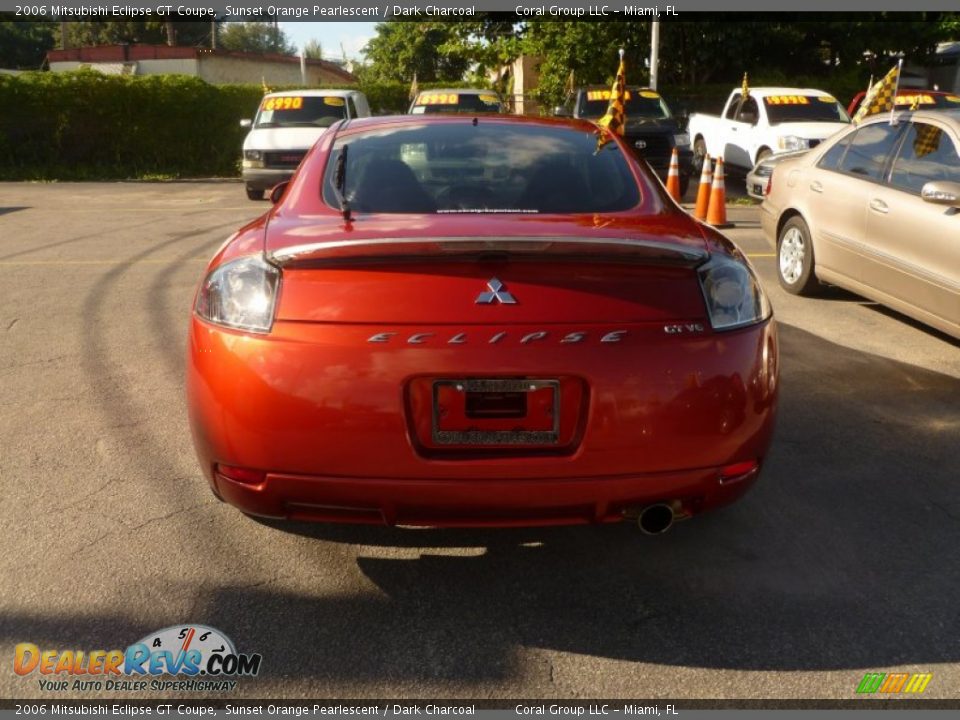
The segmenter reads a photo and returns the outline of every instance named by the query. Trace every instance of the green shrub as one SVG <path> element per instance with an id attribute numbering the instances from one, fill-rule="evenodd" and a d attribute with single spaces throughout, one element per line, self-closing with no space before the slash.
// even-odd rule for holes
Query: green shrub
<path id="1" fill-rule="evenodd" d="M 237 176 L 242 142 L 246 131 L 239 126 L 239 119 L 252 117 L 264 92 L 260 85 L 211 85 L 195 77 L 178 75 L 134 76 L 109 76 L 89 70 L 65 73 L 40 72 L 0 77 L 0 180 L 70 180 L 169 177 Z M 367 96 L 373 113 L 403 113 L 409 104 L 409 86 L 401 83 L 376 83 L 360 88 Z M 459 86 L 463 83 L 429 83 L 420 87 Z"/>

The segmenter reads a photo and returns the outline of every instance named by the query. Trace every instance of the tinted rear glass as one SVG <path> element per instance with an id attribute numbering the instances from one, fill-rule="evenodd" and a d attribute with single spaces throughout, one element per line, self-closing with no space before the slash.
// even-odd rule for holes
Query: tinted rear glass
<path id="1" fill-rule="evenodd" d="M 642 118 L 659 119 L 670 118 L 671 114 L 666 103 L 656 92 L 640 90 L 632 88 L 627 91 L 625 112 L 628 119 Z M 611 94 L 610 88 L 603 90 L 588 90 L 581 93 L 579 117 L 588 118 L 599 118 L 605 115 L 608 107 Z"/>
<path id="2" fill-rule="evenodd" d="M 336 121 L 347 117 L 345 99 L 341 97 L 286 96 L 282 97 L 265 98 L 262 102 L 256 118 L 255 127 L 328 127 Z"/>
<path id="3" fill-rule="evenodd" d="M 427 92 L 419 95 L 411 110 L 411 114 L 458 113 L 498 113 L 502 111 L 502 106 L 497 96 L 492 93 L 457 93 Z"/>
<path id="4" fill-rule="evenodd" d="M 786 122 L 849 122 L 849 117 L 845 110 L 834 98 L 825 96 L 793 95 L 764 96 L 764 103 L 770 124 L 776 124 Z"/>
<path id="5" fill-rule="evenodd" d="M 347 145 L 345 193 L 354 211 L 392 213 L 581 213 L 623 211 L 639 204 L 640 192 L 624 157 L 616 143 L 608 143 L 597 153 L 597 135 L 591 131 L 479 121 L 476 125 L 466 118 L 464 122 L 382 128 L 337 139 L 325 172 L 323 200 L 332 207 L 340 206 L 332 183 L 342 148 Z"/>

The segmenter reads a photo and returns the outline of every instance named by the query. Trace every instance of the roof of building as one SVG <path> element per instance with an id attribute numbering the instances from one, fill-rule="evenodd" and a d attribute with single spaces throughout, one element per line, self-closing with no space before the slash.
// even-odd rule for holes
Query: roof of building
<path id="1" fill-rule="evenodd" d="M 227 57 L 258 62 L 300 64 L 300 57 L 275 53 L 258 53 L 193 47 L 144 44 L 120 44 L 49 50 L 47 57 L 48 63 L 77 61 L 88 63 L 108 62 L 110 63 L 146 60 L 178 60 L 208 57 Z M 336 64 L 326 60 L 307 58 L 304 62 L 311 67 L 318 67 L 346 82 L 357 82 L 356 77 Z"/>

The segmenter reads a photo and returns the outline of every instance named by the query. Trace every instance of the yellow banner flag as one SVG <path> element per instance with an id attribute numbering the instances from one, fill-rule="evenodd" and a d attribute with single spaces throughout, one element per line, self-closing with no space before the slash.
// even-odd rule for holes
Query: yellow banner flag
<path id="1" fill-rule="evenodd" d="M 624 50 L 620 49 L 619 53 L 620 57 L 619 65 L 614 83 L 611 89 L 611 94 L 606 114 L 596 123 L 602 128 L 597 147 L 599 151 L 610 139 L 604 130 L 623 136 L 626 117 L 625 109 L 626 93 Z"/>
<path id="2" fill-rule="evenodd" d="M 859 123 L 868 116 L 890 110 L 894 107 L 899 78 L 900 63 L 897 64 L 879 81 L 870 88 L 853 118 L 853 123 Z"/>

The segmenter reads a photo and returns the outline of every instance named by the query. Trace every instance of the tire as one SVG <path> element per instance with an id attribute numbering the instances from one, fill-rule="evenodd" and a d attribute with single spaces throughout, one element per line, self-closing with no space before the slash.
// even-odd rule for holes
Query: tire
<path id="1" fill-rule="evenodd" d="M 707 152 L 705 142 L 702 137 L 697 137 L 694 143 L 693 152 L 693 169 L 698 178 L 702 172 L 705 159 Z"/>
<path id="2" fill-rule="evenodd" d="M 756 157 L 755 165 L 758 164 L 772 155 L 772 151 L 768 148 L 764 147 L 759 150 Z"/>
<path id="3" fill-rule="evenodd" d="M 264 199 L 265 191 L 263 190 L 258 190 L 248 186 L 246 188 L 246 194 L 249 200 L 254 201 L 261 201 Z"/>
<path id="4" fill-rule="evenodd" d="M 795 295 L 808 296 L 815 295 L 822 287 L 815 274 L 815 262 L 813 248 L 808 227 L 804 220 L 799 216 L 793 216 L 783 226 L 777 239 L 777 272 L 780 285 L 788 292 Z"/>

